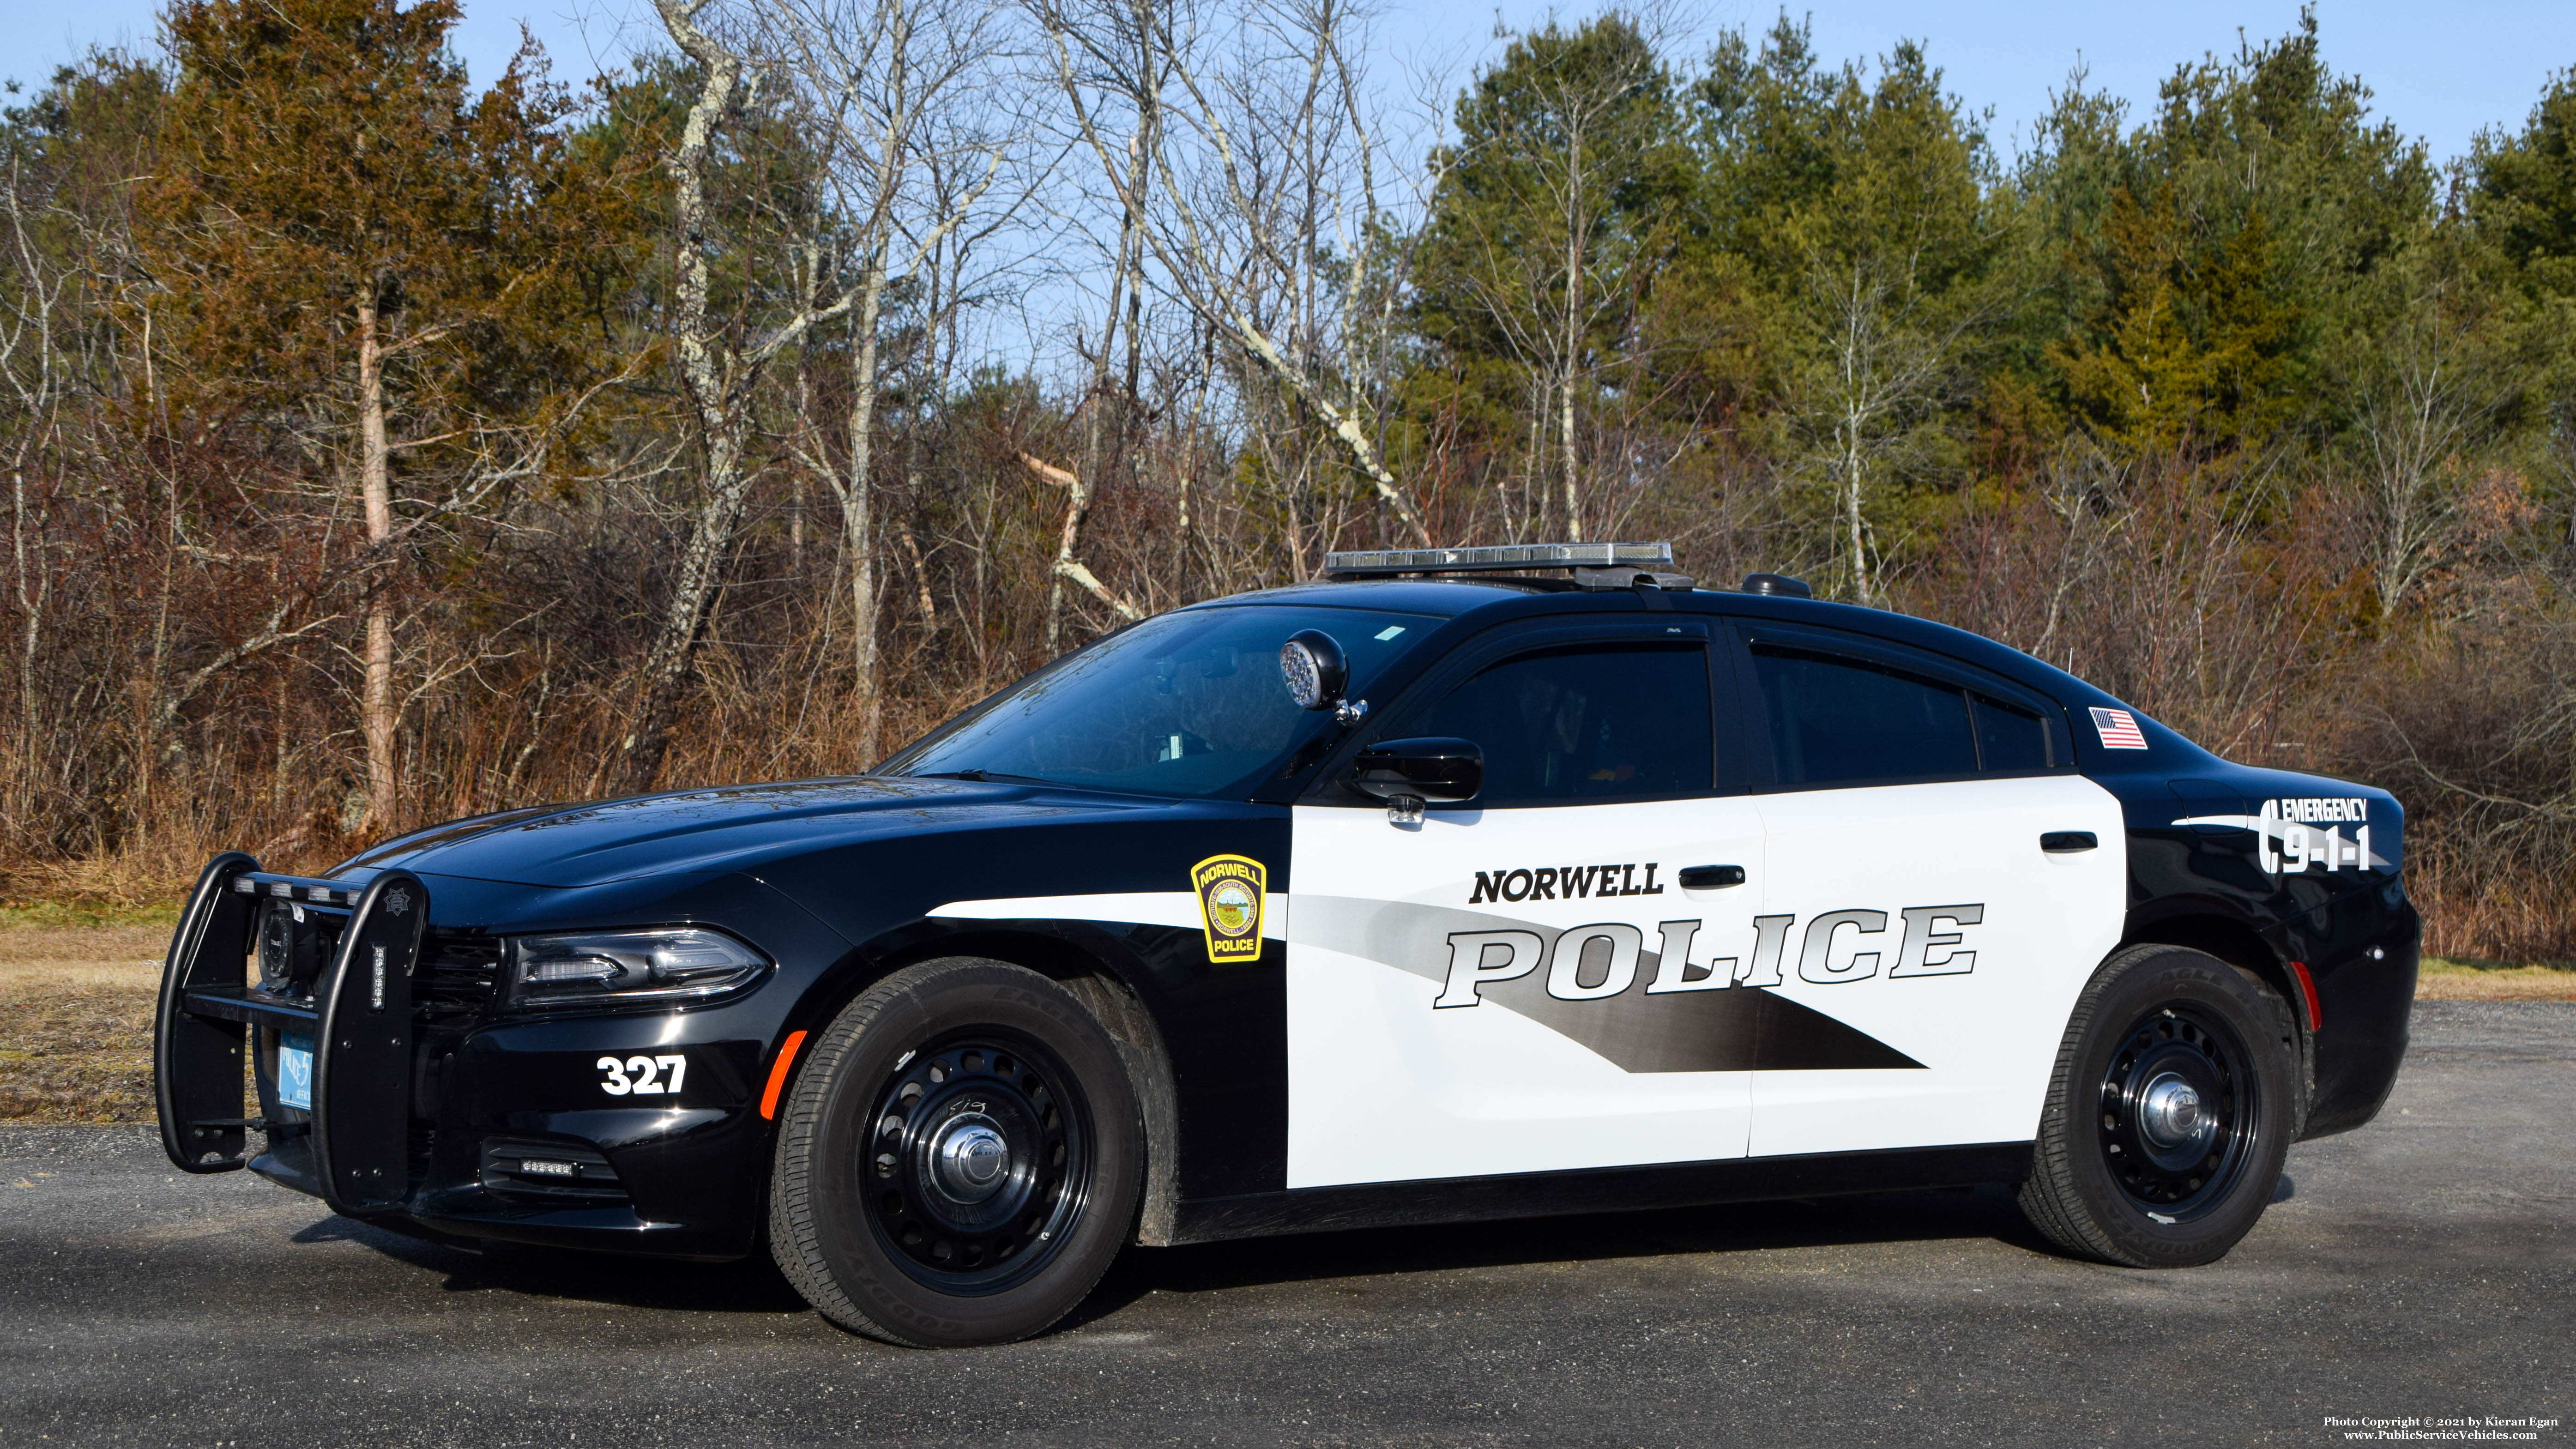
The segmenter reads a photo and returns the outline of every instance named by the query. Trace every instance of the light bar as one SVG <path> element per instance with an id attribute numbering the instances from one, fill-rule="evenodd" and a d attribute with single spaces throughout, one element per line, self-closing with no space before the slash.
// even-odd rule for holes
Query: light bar
<path id="1" fill-rule="evenodd" d="M 1324 572 L 1328 577 L 1345 578 L 1387 575 L 1623 567 L 1668 568 L 1674 563 L 1671 543 L 1603 543 L 1559 543 L 1340 552 L 1327 554 Z"/>

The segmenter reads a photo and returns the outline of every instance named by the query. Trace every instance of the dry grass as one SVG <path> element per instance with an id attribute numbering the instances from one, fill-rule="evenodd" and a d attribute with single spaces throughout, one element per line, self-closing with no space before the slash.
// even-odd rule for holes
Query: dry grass
<path id="1" fill-rule="evenodd" d="M 2427 956 L 2423 961 L 2418 980 L 2417 1000 L 2533 1001 L 2576 1001 L 2576 969 L 2558 965 L 2485 962 Z"/>
<path id="2" fill-rule="evenodd" d="M 169 928 L 162 924 L 19 925 L 0 926 L 0 1122 L 143 1123 L 153 1121 L 150 1034 L 162 954 L 167 948 Z"/>

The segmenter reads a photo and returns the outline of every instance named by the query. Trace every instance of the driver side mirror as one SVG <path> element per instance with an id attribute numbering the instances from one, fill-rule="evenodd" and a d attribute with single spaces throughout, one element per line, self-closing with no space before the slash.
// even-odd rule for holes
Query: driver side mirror
<path id="1" fill-rule="evenodd" d="M 1356 789 L 1387 802 L 1391 821 L 1401 824 L 1417 823 L 1426 803 L 1459 803 L 1472 799 L 1481 791 L 1484 768 L 1482 751 L 1475 743 L 1461 738 L 1434 737 L 1381 741 L 1356 754 L 1351 782 Z"/>

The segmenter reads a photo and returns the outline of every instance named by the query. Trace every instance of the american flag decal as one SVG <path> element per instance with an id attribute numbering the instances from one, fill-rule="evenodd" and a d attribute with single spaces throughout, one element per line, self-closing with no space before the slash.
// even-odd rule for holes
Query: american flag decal
<path id="1" fill-rule="evenodd" d="M 2147 749 L 2148 745 L 2133 715 L 2126 710 L 2092 707 L 2090 713 L 2103 747 L 2115 749 Z"/>

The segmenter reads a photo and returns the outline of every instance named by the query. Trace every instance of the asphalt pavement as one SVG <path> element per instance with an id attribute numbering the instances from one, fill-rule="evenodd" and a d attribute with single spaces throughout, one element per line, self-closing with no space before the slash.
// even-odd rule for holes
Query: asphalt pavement
<path id="1" fill-rule="evenodd" d="M 851 1337 L 806 1311 L 767 1265 L 697 1266 L 513 1250 L 478 1255 L 392 1237 L 244 1174 L 189 1179 L 169 1169 L 149 1132 L 115 1127 L 0 1129 L 0 1442 L 141 1444 L 857 1444 L 1032 1445 L 2332 1444 L 2392 1420 L 2557 1419 L 2524 1442 L 2576 1444 L 2576 1003 L 2422 1003 L 2408 1065 L 2383 1116 L 2362 1131 L 2294 1147 L 2279 1201 L 2228 1260 L 2206 1269 L 2147 1273 L 2073 1262 L 2047 1252 L 2000 1190 L 1955 1191 L 1131 1251 L 1071 1325 L 1031 1343 L 972 1351 L 910 1352 Z"/>

